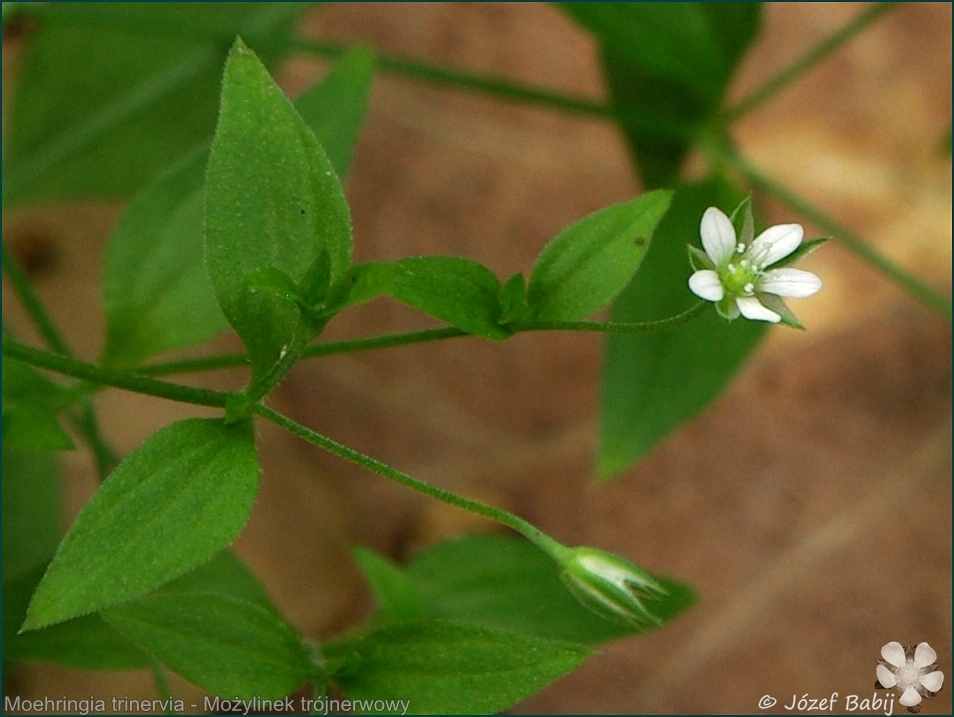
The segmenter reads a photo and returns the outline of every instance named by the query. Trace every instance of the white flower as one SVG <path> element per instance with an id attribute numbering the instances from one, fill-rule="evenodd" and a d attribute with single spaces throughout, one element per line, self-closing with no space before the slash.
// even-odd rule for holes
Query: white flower
<path id="1" fill-rule="evenodd" d="M 742 232 L 738 239 L 732 221 L 717 207 L 708 208 L 701 219 L 700 234 L 705 253 L 690 246 L 690 255 L 696 270 L 689 279 L 689 288 L 700 298 L 714 302 L 719 313 L 726 318 L 734 319 L 741 315 L 748 319 L 776 323 L 784 319 L 798 327 L 798 323 L 781 298 L 803 298 L 815 294 L 822 286 L 821 279 L 812 272 L 781 266 L 773 267 L 797 250 L 802 243 L 804 232 L 800 224 L 787 224 L 772 226 L 753 239 L 753 224 L 750 206 L 746 203 Z"/>
<path id="2" fill-rule="evenodd" d="M 943 673 L 937 670 L 936 653 L 926 642 L 920 643 L 915 650 L 910 644 L 904 649 L 899 642 L 890 642 L 882 648 L 881 653 L 884 659 L 878 661 L 876 672 L 878 681 L 883 688 L 895 688 L 900 696 L 899 702 L 913 712 L 918 711 L 914 707 L 920 703 L 923 697 L 931 697 L 942 688 L 944 678 Z"/>

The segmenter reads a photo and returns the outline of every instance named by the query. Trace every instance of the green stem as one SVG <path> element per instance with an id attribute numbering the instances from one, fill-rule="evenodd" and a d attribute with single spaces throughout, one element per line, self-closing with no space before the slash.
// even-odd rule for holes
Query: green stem
<path id="1" fill-rule="evenodd" d="M 462 88 L 507 100 L 546 106 L 558 110 L 599 117 L 613 117 L 613 109 L 607 105 L 584 98 L 564 94 L 537 87 L 512 82 L 495 77 L 449 69 L 418 60 L 399 56 L 375 54 L 376 65 L 383 71 L 435 84 Z M 330 58 L 337 58 L 354 49 L 355 45 L 346 45 L 324 41 L 305 41 L 290 39 L 282 42 L 283 49 L 299 51 Z"/>
<path id="2" fill-rule="evenodd" d="M 353 352 L 391 348 L 431 341 L 469 336 L 466 332 L 454 327 L 444 327 L 410 332 L 314 344 L 307 347 L 301 354 L 301 358 L 312 358 Z M 701 302 L 690 309 L 670 318 L 640 323 L 569 321 L 540 321 L 519 323 L 507 327 L 515 331 L 574 330 L 613 333 L 635 333 L 661 331 L 684 323 L 702 312 L 709 304 Z M 235 353 L 151 364 L 138 368 L 138 374 L 152 376 L 215 370 L 249 365 L 248 354 Z"/>
<path id="3" fill-rule="evenodd" d="M 699 302 L 689 309 L 669 318 L 645 322 L 605 322 L 583 321 L 537 321 L 521 322 L 508 327 L 516 331 L 568 330 L 631 334 L 640 333 L 650 333 L 670 329 L 688 322 L 700 315 L 713 304 L 705 302 Z"/>
<path id="4" fill-rule="evenodd" d="M 299 358 L 307 340 L 302 340 L 301 333 L 297 332 L 289 344 L 283 349 L 279 359 L 264 376 L 250 384 L 245 391 L 248 402 L 257 402 L 262 398 L 273 388 L 278 385 Z"/>
<path id="5" fill-rule="evenodd" d="M 81 409 L 70 413 L 70 420 L 86 441 L 93 454 L 98 476 L 101 482 L 109 475 L 119 462 L 120 458 L 102 436 L 90 395 L 84 395 L 80 397 Z"/>
<path id="6" fill-rule="evenodd" d="M 111 370 L 77 360 L 73 358 L 36 349 L 25 345 L 15 340 L 4 337 L 3 342 L 3 355 L 20 360 L 33 366 L 53 371 L 97 385 L 103 385 L 190 404 L 224 408 L 229 398 L 235 394 L 228 392 L 197 388 L 170 383 L 137 374 Z"/>
<path id="7" fill-rule="evenodd" d="M 412 58 L 376 54 L 376 64 L 383 71 L 441 85 L 459 87 L 504 99 L 551 107 L 559 110 L 599 117 L 611 117 L 613 112 L 610 107 L 592 100 L 551 91 L 547 89 L 512 82 L 492 76 L 452 70 Z M 115 15 L 107 9 L 86 5 L 78 7 L 58 8 L 31 7 L 28 11 L 45 22 L 87 27 L 110 27 L 149 36 L 164 36 L 198 41 L 231 43 L 236 35 L 214 27 L 190 27 L 184 23 L 166 24 L 153 20 L 146 24 L 134 19 Z M 309 41 L 288 37 L 280 38 L 258 33 L 246 27 L 241 33 L 248 44 L 261 50 L 301 52 L 325 58 L 338 58 L 359 46 L 323 41 Z"/>
<path id="8" fill-rule="evenodd" d="M 170 686 L 166 677 L 163 666 L 157 661 L 153 661 L 150 666 L 156 690 L 162 703 L 168 706 L 164 709 L 164 714 L 175 714 L 172 705 L 173 701 Z"/>
<path id="9" fill-rule="evenodd" d="M 825 57 L 864 29 L 870 24 L 899 4 L 895 2 L 873 4 L 842 28 L 817 44 L 804 55 L 789 66 L 770 78 L 731 108 L 724 112 L 720 119 L 723 125 L 729 125 L 740 117 L 754 109 L 810 69 Z"/>
<path id="10" fill-rule="evenodd" d="M 773 196 L 830 234 L 847 248 L 860 257 L 919 301 L 950 321 L 952 317 L 952 301 L 925 284 L 873 248 L 861 238 L 780 183 L 761 173 L 749 164 L 733 150 L 724 148 L 718 151 L 718 157 L 726 161 L 750 180 L 754 185 Z"/>
<path id="11" fill-rule="evenodd" d="M 54 323 L 21 266 L 7 245 L 2 243 L 2 257 L 3 267 L 11 284 L 35 326 L 43 339 L 54 352 L 68 357 L 72 355 L 68 345 Z M 118 462 L 118 457 L 102 436 L 90 396 L 81 396 L 80 401 L 80 409 L 70 413 L 70 420 L 90 447 L 93 453 L 98 475 L 102 482 Z"/>
<path id="12" fill-rule="evenodd" d="M 50 317 L 16 258 L 9 249 L 5 241 L 2 245 L 2 256 L 3 268 L 14 290 L 44 341 L 53 351 L 65 355 L 71 355 L 70 350 L 63 337 Z"/>
<path id="13" fill-rule="evenodd" d="M 305 440 L 338 456 L 363 467 L 399 484 L 446 503 L 496 521 L 512 529 L 553 557 L 561 556 L 566 550 L 563 546 L 525 520 L 499 508 L 455 494 L 422 481 L 316 432 L 261 404 L 256 404 L 253 409 L 260 415 Z"/>
<path id="14" fill-rule="evenodd" d="M 470 335 L 452 326 L 411 332 L 314 344 L 304 348 L 300 358 L 311 358 L 351 352 L 389 348 L 429 341 L 466 336 Z M 143 375 L 162 375 L 213 370 L 249 365 L 250 360 L 247 354 L 236 353 L 152 364 L 138 368 L 138 372 Z"/>

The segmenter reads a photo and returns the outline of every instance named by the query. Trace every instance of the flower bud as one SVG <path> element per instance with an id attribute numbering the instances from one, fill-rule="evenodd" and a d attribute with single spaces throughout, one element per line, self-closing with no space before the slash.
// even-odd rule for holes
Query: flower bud
<path id="1" fill-rule="evenodd" d="M 606 619 L 640 630 L 655 625 L 661 625 L 662 621 L 647 610 L 642 601 L 658 599 L 668 594 L 664 588 L 646 572 L 630 562 L 614 554 L 588 547 L 580 547 L 569 550 L 561 562 L 562 568 L 561 576 L 569 591 L 588 609 Z"/>

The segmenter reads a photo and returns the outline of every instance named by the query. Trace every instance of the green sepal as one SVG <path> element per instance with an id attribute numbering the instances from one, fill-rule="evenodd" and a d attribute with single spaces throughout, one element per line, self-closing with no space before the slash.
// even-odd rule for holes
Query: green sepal
<path id="1" fill-rule="evenodd" d="M 799 261 L 819 248 L 831 239 L 826 237 L 802 242 L 792 253 L 769 266 L 765 269 L 774 269 L 789 266 Z"/>
<path id="2" fill-rule="evenodd" d="M 756 298 L 767 308 L 775 312 L 781 317 L 779 322 L 795 329 L 805 330 L 805 327 L 788 307 L 782 298 L 776 295 L 767 293 L 757 293 Z"/>
<path id="3" fill-rule="evenodd" d="M 707 270 L 715 270 L 715 265 L 705 252 L 697 247 L 692 245 L 687 245 L 689 261 L 694 271 Z"/>

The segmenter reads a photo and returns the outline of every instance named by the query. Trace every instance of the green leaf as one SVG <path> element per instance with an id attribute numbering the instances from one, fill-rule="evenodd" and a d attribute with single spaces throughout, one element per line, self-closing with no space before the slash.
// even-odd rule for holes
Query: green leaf
<path id="1" fill-rule="evenodd" d="M 150 656 L 103 620 L 100 614 L 86 615 L 42 629 L 17 635 L 17 630 L 24 619 L 29 599 L 42 575 L 42 568 L 18 580 L 4 580 L 4 659 L 50 662 L 77 669 L 94 670 L 120 670 L 141 669 L 154 663 Z M 239 599 L 256 605 L 275 614 L 279 614 L 266 590 L 244 564 L 227 549 L 192 571 L 160 587 L 156 594 L 210 593 Z"/>
<path id="2" fill-rule="evenodd" d="M 510 707 L 580 665 L 592 653 L 586 646 L 447 621 L 432 620 L 396 625 L 375 631 L 350 646 L 350 650 L 341 656 L 343 669 L 332 676 L 351 700 L 375 700 L 397 697 L 409 701 L 408 710 L 416 714 L 492 714 Z"/>
<path id="3" fill-rule="evenodd" d="M 498 323 L 501 315 L 500 298 L 501 284 L 489 269 L 474 261 L 456 257 L 428 256 L 406 258 L 387 265 L 383 271 L 390 272 L 389 279 L 382 282 L 381 291 L 389 296 L 438 318 L 468 333 L 494 339 L 505 339 L 512 333 Z"/>
<path id="4" fill-rule="evenodd" d="M 185 156 L 210 138 L 215 124 L 216 102 L 226 44 L 239 34 L 261 39 L 263 46 L 273 47 L 288 33 L 291 22 L 306 5 L 297 3 L 59 3 L 29 7 L 38 16 L 37 29 L 30 39 L 22 65 L 5 140 L 3 203 L 60 198 L 116 198 L 130 195 L 171 162 Z"/>
<path id="5" fill-rule="evenodd" d="M 280 614 L 267 591 L 258 579 L 240 559 L 230 550 L 224 550 L 207 562 L 176 579 L 161 586 L 155 593 L 210 593 L 238 599 L 256 605 L 277 615 Z"/>
<path id="6" fill-rule="evenodd" d="M 645 74 L 667 80 L 690 89 L 699 96 L 711 97 L 717 94 L 728 75 L 729 65 L 722 39 L 704 3 L 638 3 L 604 2 L 576 3 L 559 3 L 563 10 L 597 37 L 603 47 L 632 67 L 637 68 Z"/>
<path id="7" fill-rule="evenodd" d="M 206 260 L 214 289 L 225 315 L 248 348 L 253 366 L 253 384 L 260 382 L 290 349 L 307 341 L 298 305 L 268 292 L 248 291 L 245 278 L 265 269 L 279 269 L 298 283 L 323 251 L 329 254 L 331 284 L 343 279 L 350 268 L 351 229 L 349 213 L 337 177 L 315 137 L 253 53 L 238 40 L 229 56 L 224 75 L 220 116 L 209 162 L 206 192 Z"/>
<path id="8" fill-rule="evenodd" d="M 333 69 L 316 85 L 297 98 L 295 105 L 302 118 L 311 128 L 324 150 L 339 177 L 344 178 L 348 174 L 355 145 L 366 115 L 374 70 L 374 56 L 369 48 L 357 48 L 342 56 Z"/>
<path id="9" fill-rule="evenodd" d="M 59 411 L 72 403 L 75 397 L 70 390 L 45 378 L 27 365 L 14 359 L 4 358 L 2 369 L 2 434 L 5 447 L 39 451 L 69 450 L 75 447 L 71 438 L 61 426 L 57 418 Z"/>
<path id="10" fill-rule="evenodd" d="M 17 630 L 23 621 L 30 598 L 42 575 L 42 569 L 13 580 L 3 580 L 3 659 L 8 660 L 49 662 L 76 669 L 93 670 L 129 670 L 146 668 L 152 664 L 152 658 L 107 624 L 99 614 L 85 615 L 44 629 L 18 634 Z"/>
<path id="11" fill-rule="evenodd" d="M 124 213 L 109 240 L 104 264 L 103 295 L 106 314 L 106 341 L 102 362 L 115 367 L 133 366 L 145 359 L 169 350 L 199 343 L 213 337 L 228 326 L 217 301 L 205 268 L 202 229 L 204 214 L 204 193 L 202 185 L 208 152 L 203 150 L 174 167 L 139 193 Z"/>
<path id="12" fill-rule="evenodd" d="M 4 581 L 22 575 L 47 563 L 55 550 L 62 534 L 62 491 L 56 458 L 51 453 L 20 450 L 5 444 L 2 448 L 2 532 L 2 571 Z M 4 358 L 4 371 L 12 359 Z"/>
<path id="13" fill-rule="evenodd" d="M 709 404 L 729 382 L 766 331 L 765 324 L 740 320 L 729 323 L 712 311 L 685 325 L 664 332 L 608 336 L 604 364 L 598 468 L 599 478 L 608 479 L 638 460 L 673 430 Z M 712 182 L 685 187 L 677 192 L 670 210 L 657 229 L 651 248 L 638 274 L 613 306 L 612 319 L 618 321 L 646 321 L 674 315 L 698 302 L 686 285 L 692 269 L 686 257 L 686 242 L 699 236 L 699 221 L 708 206 L 734 207 L 741 198 L 725 184 Z"/>
<path id="14" fill-rule="evenodd" d="M 671 202 L 672 191 L 654 191 L 632 201 L 607 207 L 584 218 L 562 232 L 546 246 L 536 261 L 526 294 L 531 314 L 535 319 L 554 320 L 580 320 L 605 307 L 626 285 L 636 271 L 646 252 L 653 232 Z"/>
<path id="15" fill-rule="evenodd" d="M 742 56 L 756 36 L 759 27 L 760 7 L 758 3 L 563 3 L 562 8 L 596 35 L 601 51 L 604 73 L 618 119 L 622 127 L 644 186 L 654 188 L 673 184 L 701 126 L 719 112 L 721 99 Z"/>
<path id="16" fill-rule="evenodd" d="M 553 639 L 592 644 L 642 632 L 598 617 L 579 603 L 570 593 L 560 578 L 558 565 L 540 550 L 524 540 L 494 536 L 470 536 L 437 544 L 415 558 L 405 571 L 416 586 L 427 617 L 451 619 Z M 656 577 L 670 595 L 647 603 L 653 614 L 664 620 L 670 619 L 694 602 L 694 595 L 689 588 L 666 578 Z"/>
<path id="17" fill-rule="evenodd" d="M 522 273 L 517 273 L 503 284 L 500 291 L 501 323 L 505 325 L 517 323 L 525 319 L 529 309 L 526 283 Z"/>
<path id="18" fill-rule="evenodd" d="M 39 628 L 114 605 L 141 595 L 203 563 L 234 540 L 246 522 L 256 496 L 259 474 L 250 421 L 227 426 L 217 419 L 187 419 L 161 429 L 123 460 L 82 510 L 53 559 L 30 604 L 23 630 Z"/>
<path id="19" fill-rule="evenodd" d="M 420 617 L 422 610 L 421 600 L 415 584 L 403 570 L 383 557 L 367 549 L 357 548 L 353 552 L 362 572 L 372 587 L 382 610 L 395 620 L 412 620 Z"/>
<path id="20" fill-rule="evenodd" d="M 104 268 L 103 291 L 106 314 L 106 342 L 102 362 L 117 367 L 133 366 L 152 356 L 210 339 L 229 325 L 217 302 L 205 265 L 203 233 L 204 215 L 204 184 L 208 147 L 178 164 L 143 189 L 126 209 L 108 243 Z M 297 98 L 296 107 L 324 146 L 339 175 L 344 176 L 366 109 L 373 64 L 369 51 L 356 50 L 344 56 L 320 82 Z"/>
<path id="21" fill-rule="evenodd" d="M 167 593 L 163 592 L 136 599 L 102 612 L 106 621 L 128 638 L 153 655 L 165 666 L 208 692 L 246 700 L 256 699 L 274 700 L 292 693 L 309 678 L 312 668 L 310 658 L 294 629 L 274 613 L 250 602 L 214 593 Z"/>
<path id="22" fill-rule="evenodd" d="M 348 279 L 343 284 L 343 291 L 339 299 L 340 309 L 369 301 L 379 296 L 385 295 L 397 271 L 394 264 L 385 262 L 367 262 L 353 266 Z"/>

